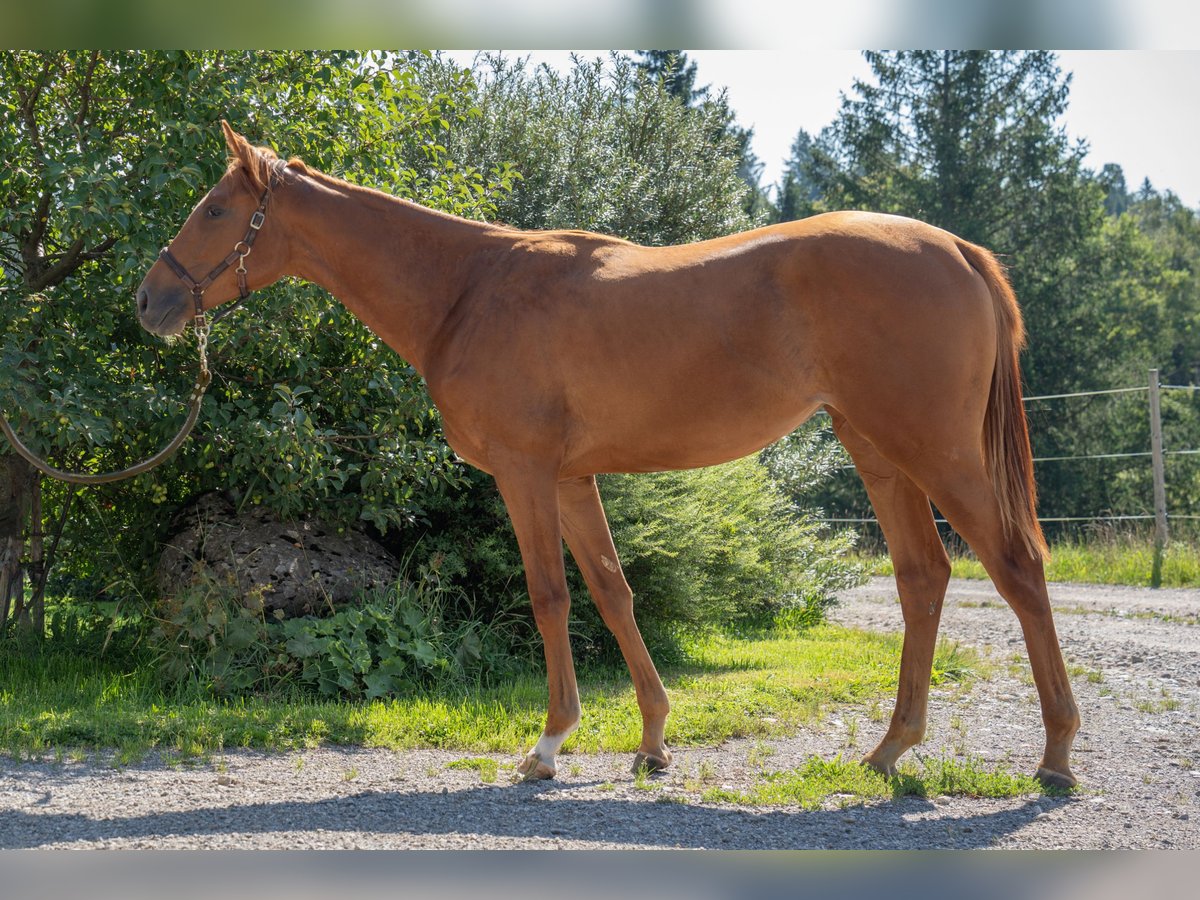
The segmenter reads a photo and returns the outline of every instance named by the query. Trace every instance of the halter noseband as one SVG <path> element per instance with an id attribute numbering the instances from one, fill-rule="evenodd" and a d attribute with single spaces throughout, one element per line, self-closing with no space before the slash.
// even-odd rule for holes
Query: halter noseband
<path id="1" fill-rule="evenodd" d="M 237 261 L 236 273 L 240 298 L 213 314 L 210 322 L 215 323 L 236 309 L 250 294 L 246 281 L 245 259 L 250 253 L 264 222 L 271 194 L 279 179 L 278 167 L 273 167 L 269 177 L 268 185 L 261 195 L 257 209 L 251 215 L 247 232 L 243 238 L 235 244 L 233 250 L 200 281 L 196 281 L 187 270 L 171 253 L 168 246 L 161 249 L 160 257 L 189 289 L 194 299 L 195 309 L 194 321 L 198 329 L 206 330 L 210 323 L 203 307 L 203 294 L 222 273 Z"/>

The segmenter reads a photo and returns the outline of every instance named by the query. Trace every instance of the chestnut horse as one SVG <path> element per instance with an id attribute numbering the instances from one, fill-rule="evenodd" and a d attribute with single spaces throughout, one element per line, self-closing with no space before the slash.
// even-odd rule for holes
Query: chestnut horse
<path id="1" fill-rule="evenodd" d="M 1041 703 L 1047 743 L 1037 775 L 1048 785 L 1073 785 L 1068 755 L 1080 721 L 1057 640 L 1043 573 L 1044 541 L 1035 516 L 1035 491 L 1017 359 L 1024 337 L 1020 311 L 1001 267 L 989 252 L 935 227 L 904 218 L 856 212 L 833 213 L 688 245 L 654 248 L 584 231 L 525 231 L 458 218 L 331 177 L 252 145 L 222 122 L 231 157 L 227 173 L 201 201 L 137 291 L 139 321 L 154 335 L 177 335 L 195 315 L 290 274 L 323 286 L 423 375 L 457 455 L 495 477 L 517 536 L 537 626 L 544 642 L 550 696 L 544 731 L 518 769 L 528 779 L 553 777 L 557 750 L 579 722 L 580 707 L 568 634 L 569 598 L 563 559 L 564 538 L 630 669 L 644 726 L 635 764 L 662 770 L 672 761 L 663 735 L 669 700 L 635 623 L 632 600 L 598 494 L 595 474 L 704 467 L 756 452 L 825 407 L 865 483 L 892 555 L 905 628 L 896 705 L 886 736 L 864 761 L 881 772 L 895 774 L 897 758 L 923 738 L 933 653 L 950 566 L 932 517 L 931 499 L 975 552 L 1020 621 Z"/>

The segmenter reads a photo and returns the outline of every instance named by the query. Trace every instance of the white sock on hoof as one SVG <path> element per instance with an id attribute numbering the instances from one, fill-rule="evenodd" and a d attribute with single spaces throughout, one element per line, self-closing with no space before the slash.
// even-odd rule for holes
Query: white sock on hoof
<path id="1" fill-rule="evenodd" d="M 569 734 L 569 732 L 560 735 L 554 736 L 543 733 L 539 738 L 531 752 L 535 754 L 543 761 L 552 761 L 563 743 Z"/>

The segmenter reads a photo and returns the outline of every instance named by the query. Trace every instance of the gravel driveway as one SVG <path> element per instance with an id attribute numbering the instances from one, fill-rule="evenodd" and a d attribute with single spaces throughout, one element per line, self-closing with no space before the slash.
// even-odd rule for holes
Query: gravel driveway
<path id="1" fill-rule="evenodd" d="M 792 738 L 768 742 L 734 741 L 717 748 L 677 750 L 674 771 L 651 779 L 652 788 L 639 787 L 628 773 L 630 754 L 563 755 L 559 781 L 510 785 L 503 769 L 495 784 L 484 783 L 477 771 L 445 767 L 469 754 L 427 751 L 405 752 L 335 748 L 289 753 L 233 752 L 193 766 L 169 766 L 155 760 L 121 768 L 93 762 L 18 762 L 0 757 L 0 848 L 743 848 L 922 848 L 941 847 L 1200 848 L 1200 590 L 1161 590 L 1052 584 L 1051 595 L 1083 720 L 1072 765 L 1084 788 L 1069 798 L 1030 797 L 1004 800 L 913 798 L 843 809 L 745 808 L 701 803 L 696 781 L 745 789 L 762 769 L 784 769 L 815 753 L 831 758 L 851 746 L 858 755 L 882 734 L 888 709 L 843 708 Z M 934 692 L 924 753 L 963 751 L 1020 771 L 1033 771 L 1041 750 L 1042 726 L 1016 620 L 987 583 L 953 581 L 947 596 L 942 634 L 983 651 L 994 663 L 995 676 L 963 692 L 953 688 Z M 900 612 L 891 580 L 878 579 L 844 594 L 833 620 L 869 629 L 899 630 Z"/>

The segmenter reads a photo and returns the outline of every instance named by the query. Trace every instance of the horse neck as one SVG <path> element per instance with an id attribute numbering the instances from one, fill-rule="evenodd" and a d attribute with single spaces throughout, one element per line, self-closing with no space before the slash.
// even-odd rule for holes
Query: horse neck
<path id="1" fill-rule="evenodd" d="M 413 203 L 312 172 L 298 177 L 289 185 L 279 211 L 286 220 L 290 244 L 288 272 L 317 284 L 333 294 L 343 305 L 421 373 L 427 351 L 469 276 L 468 257 L 481 243 L 490 226 L 429 210 Z"/>

